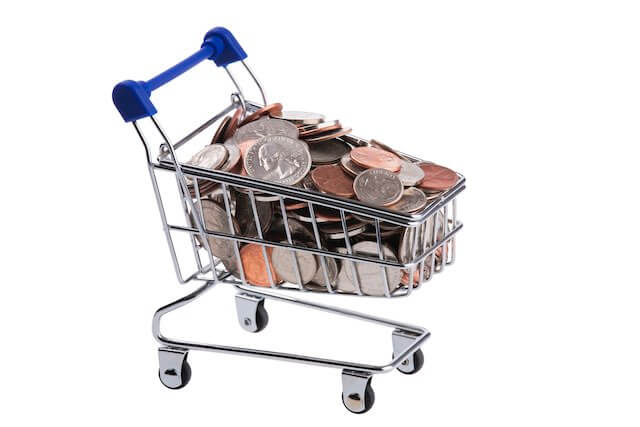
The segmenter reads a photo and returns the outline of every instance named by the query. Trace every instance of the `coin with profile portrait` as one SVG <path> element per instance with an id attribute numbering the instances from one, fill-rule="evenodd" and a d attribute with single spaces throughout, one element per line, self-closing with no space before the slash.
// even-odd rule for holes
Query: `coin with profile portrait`
<path id="1" fill-rule="evenodd" d="M 307 145 L 302 141 L 284 136 L 275 135 L 263 137 L 248 150 L 244 159 L 245 168 L 249 176 L 286 185 L 292 185 L 301 181 L 311 169 L 311 156 Z"/>

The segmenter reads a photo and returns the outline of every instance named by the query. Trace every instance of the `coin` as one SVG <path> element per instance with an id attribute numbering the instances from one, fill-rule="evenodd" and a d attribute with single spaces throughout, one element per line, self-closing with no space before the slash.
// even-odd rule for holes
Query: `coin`
<path id="1" fill-rule="evenodd" d="M 341 223 L 328 223 L 319 225 L 319 231 L 323 233 L 325 238 L 331 240 L 335 240 L 344 239 L 344 230 Z M 366 224 L 358 221 L 347 221 L 346 225 L 348 237 L 353 237 L 362 234 L 366 229 Z"/>
<path id="2" fill-rule="evenodd" d="M 346 153 L 340 158 L 340 163 L 343 169 L 349 174 L 354 177 L 366 170 L 366 169 L 362 168 L 354 163 L 351 159 L 350 153 Z"/>
<path id="3" fill-rule="evenodd" d="M 378 206 L 387 206 L 396 202 L 401 198 L 403 191 L 403 186 L 397 175 L 385 169 L 369 169 L 360 174 L 355 178 L 353 186 L 357 197 L 361 201 Z"/>
<path id="4" fill-rule="evenodd" d="M 341 129 L 342 127 L 338 120 L 331 121 L 310 125 L 299 127 L 300 137 L 303 138 L 327 132 Z"/>
<path id="5" fill-rule="evenodd" d="M 346 198 L 352 198 L 355 194 L 353 188 L 353 180 L 340 166 L 334 165 L 326 165 L 315 168 L 311 173 L 311 177 L 316 187 L 322 192 Z"/>
<path id="6" fill-rule="evenodd" d="M 306 288 L 313 290 L 327 291 L 324 273 L 324 269 L 322 266 L 323 258 L 329 282 L 329 286 L 333 288 L 336 284 L 338 276 L 338 265 L 335 258 L 327 256 L 316 256 L 318 267 L 316 273 L 312 279 L 310 284 L 307 284 Z"/>
<path id="7" fill-rule="evenodd" d="M 267 116 L 272 113 L 278 113 L 282 111 L 282 104 L 278 103 L 274 103 L 261 108 L 253 113 L 247 117 L 240 124 L 240 128 L 254 121 L 259 119 L 264 116 Z"/>
<path id="8" fill-rule="evenodd" d="M 222 141 L 226 141 L 234 135 L 239 125 L 239 122 L 242 116 L 243 112 L 242 108 L 238 108 L 234 113 L 229 122 L 225 130 L 224 135 L 222 138 Z"/>
<path id="9" fill-rule="evenodd" d="M 414 187 L 410 187 L 405 189 L 399 201 L 393 204 L 388 206 L 389 209 L 401 212 L 409 213 L 417 211 L 425 207 L 427 203 L 427 198 L 425 194 L 420 190 Z"/>
<path id="10" fill-rule="evenodd" d="M 313 165 L 331 164 L 337 163 L 343 155 L 349 153 L 350 149 L 346 143 L 336 139 L 331 139 L 324 142 L 309 145 L 309 149 L 311 156 Z"/>
<path id="11" fill-rule="evenodd" d="M 309 175 L 306 175 L 302 182 L 303 188 L 307 189 L 308 190 L 317 192 L 318 190 L 314 183 L 312 179 L 311 174 L 307 174 Z"/>
<path id="12" fill-rule="evenodd" d="M 424 179 L 418 184 L 421 188 L 433 191 L 445 191 L 454 186 L 458 180 L 458 175 L 452 170 L 442 166 L 432 163 L 422 163 L 418 165 L 423 171 L 425 175 Z"/>
<path id="13" fill-rule="evenodd" d="M 406 264 L 412 262 L 414 256 L 419 256 L 423 253 L 425 249 L 431 246 L 433 242 L 434 216 L 436 219 L 436 235 L 439 240 L 443 237 L 443 214 L 439 212 L 436 214 L 432 215 L 423 223 L 418 226 L 410 227 L 405 228 L 401 237 L 398 247 L 398 258 L 401 263 Z M 417 238 L 415 233 L 418 233 Z M 427 259 L 430 260 L 430 255 Z M 430 264 L 431 261 L 426 262 Z"/>
<path id="14" fill-rule="evenodd" d="M 273 248 L 272 261 L 278 276 L 286 282 L 303 285 L 311 281 L 315 275 L 318 267 L 314 254 L 280 247 Z M 296 262 L 302 283 L 300 283 L 296 272 Z M 300 243 L 293 243 L 296 244 L 300 246 Z M 286 241 L 280 243 L 287 243 Z"/>
<path id="15" fill-rule="evenodd" d="M 287 218 L 287 222 L 289 229 L 289 233 L 291 237 L 292 241 L 315 242 L 315 238 L 313 232 L 302 223 L 292 218 Z M 276 217 L 274 220 L 270 230 L 270 240 L 279 241 L 286 239 L 286 232 L 284 228 L 284 222 L 282 217 Z"/>
<path id="16" fill-rule="evenodd" d="M 240 255 L 246 281 L 254 285 L 265 287 L 270 287 L 271 283 L 269 279 L 269 272 L 267 269 L 269 267 L 274 284 L 280 283 L 280 279 L 277 275 L 271 259 L 273 250 L 273 247 L 265 247 L 268 264 L 265 261 L 263 254 L 263 246 L 251 243 L 243 247 L 240 252 Z"/>
<path id="17" fill-rule="evenodd" d="M 360 287 L 363 294 L 375 296 L 381 296 L 386 294 L 384 277 L 382 275 L 383 267 L 373 264 L 360 262 L 344 261 L 347 265 L 346 274 L 352 285 L 352 292 L 355 292 L 354 278 L 352 265 L 354 266 L 359 279 Z M 359 255 L 369 255 L 378 259 L 378 247 L 377 243 L 370 241 L 362 241 L 352 246 L 353 253 Z M 402 274 L 402 270 L 399 268 L 386 267 L 384 270 L 391 293 L 399 286 Z M 396 262 L 397 259 L 392 250 L 387 246 L 383 244 L 382 248 L 384 260 Z"/>
<path id="18" fill-rule="evenodd" d="M 299 111 L 282 111 L 282 108 L 279 112 L 275 111 L 269 114 L 273 117 L 289 121 L 298 124 L 315 124 L 323 122 L 325 118 L 323 115 L 315 113 Z"/>
<path id="19" fill-rule="evenodd" d="M 318 223 L 337 222 L 342 221 L 338 212 L 332 209 L 326 208 L 322 208 L 317 205 L 314 209 L 316 221 Z M 300 221 L 307 223 L 311 223 L 312 219 L 308 209 L 300 209 L 289 212 L 291 216 Z M 345 214 L 345 219 L 349 219 L 353 216 L 350 214 Z"/>
<path id="20" fill-rule="evenodd" d="M 223 137 L 229 124 L 231 120 L 228 116 L 223 118 L 211 141 L 211 144 L 215 144 L 220 143 L 224 141 Z"/>
<path id="21" fill-rule="evenodd" d="M 357 147 L 351 150 L 351 159 L 358 165 L 365 168 L 380 168 L 395 172 L 399 170 L 401 166 L 401 160 L 394 154 L 383 150 L 371 147 Z"/>
<path id="22" fill-rule="evenodd" d="M 220 169 L 224 171 L 228 172 L 234 169 L 241 159 L 241 152 L 239 146 L 231 140 L 227 140 L 224 144 L 224 147 L 227 149 L 228 155 L 227 159 Z"/>
<path id="23" fill-rule="evenodd" d="M 317 135 L 304 137 L 304 140 L 308 143 L 313 144 L 322 142 L 330 140 L 341 137 L 350 133 L 353 130 L 350 128 L 342 128 L 336 130 L 330 131 Z"/>
<path id="24" fill-rule="evenodd" d="M 401 181 L 404 186 L 413 186 L 418 185 L 422 181 L 424 177 L 424 173 L 420 167 L 414 163 L 403 161 L 402 162 L 400 169 L 397 173 Z"/>
<path id="25" fill-rule="evenodd" d="M 294 210 L 304 208 L 308 206 L 308 202 L 303 202 L 295 201 L 296 200 L 285 203 L 285 210 L 290 211 L 290 210 Z"/>
<path id="26" fill-rule="evenodd" d="M 396 228 L 387 230 L 381 229 L 380 234 L 381 239 L 387 239 L 392 237 L 402 232 L 404 227 L 398 227 Z M 359 235 L 362 237 L 368 239 L 377 239 L 376 234 L 375 227 L 371 226 L 367 226 L 364 231 Z"/>
<path id="27" fill-rule="evenodd" d="M 406 161 L 410 160 L 407 157 L 396 151 L 389 146 L 381 142 L 374 139 L 371 139 L 368 143 L 368 145 L 382 150 L 387 151 L 395 155 L 401 159 Z"/>
<path id="28" fill-rule="evenodd" d="M 243 236 L 257 237 L 258 235 L 253 211 L 249 197 L 242 193 L 238 193 L 236 197 L 236 218 L 241 232 Z M 262 232 L 265 233 L 269 230 L 273 219 L 273 211 L 272 204 L 267 202 L 261 202 L 256 200 L 256 211 Z"/>
<path id="29" fill-rule="evenodd" d="M 245 168 L 249 176 L 286 185 L 292 185 L 302 180 L 307 174 L 311 167 L 311 157 L 308 149 L 305 143 L 296 139 L 277 135 L 279 136 L 267 136 L 262 138 L 248 150 L 244 162 Z"/>
<path id="30" fill-rule="evenodd" d="M 212 200 L 206 199 L 202 199 L 201 201 L 205 230 L 208 231 L 231 233 L 226 211 Z M 234 244 L 232 240 L 209 236 L 208 241 L 212 255 L 220 259 L 228 271 L 233 272 L 237 271 L 237 261 L 235 257 Z M 240 230 L 235 219 L 232 219 L 232 226 L 236 234 Z M 197 214 L 199 215 L 198 205 L 195 205 Z M 199 235 L 197 235 L 198 240 L 200 241 Z"/>
<path id="31" fill-rule="evenodd" d="M 212 144 L 206 146 L 193 156 L 186 164 L 191 166 L 213 170 L 218 169 L 225 161 L 228 155 L 227 150 L 224 145 L 218 144 Z"/>
<path id="32" fill-rule="evenodd" d="M 296 126 L 284 120 L 272 119 L 265 117 L 262 118 L 239 128 L 233 138 L 238 144 L 251 140 L 256 141 L 265 136 L 269 136 L 280 135 L 289 137 L 294 139 L 298 139 L 298 130 Z"/>

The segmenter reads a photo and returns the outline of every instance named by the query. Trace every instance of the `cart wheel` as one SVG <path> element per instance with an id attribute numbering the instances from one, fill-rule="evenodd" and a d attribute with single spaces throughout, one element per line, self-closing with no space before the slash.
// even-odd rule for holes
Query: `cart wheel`
<path id="1" fill-rule="evenodd" d="M 161 382 L 167 388 L 175 390 L 180 389 L 186 386 L 189 382 L 191 378 L 192 371 L 189 364 L 186 360 L 182 363 L 181 372 L 181 383 L 176 385 L 172 384 L 170 385 L 166 383 L 163 379 L 162 371 L 161 368 L 158 372 L 158 375 Z M 170 376 L 177 376 L 174 370 L 169 369 L 164 372 L 165 375 Z"/>
<path id="2" fill-rule="evenodd" d="M 343 392 L 342 397 L 342 402 L 346 409 L 353 413 L 357 414 L 361 414 L 365 413 L 371 409 L 375 401 L 375 394 L 373 389 L 371 385 L 371 378 L 368 379 L 364 392 L 364 408 L 359 410 L 355 410 L 350 407 L 350 403 L 354 401 L 360 401 L 361 397 L 358 393 L 354 393 L 348 396 L 347 397 Z"/>
<path id="3" fill-rule="evenodd" d="M 420 348 L 413 353 L 411 357 L 403 361 L 401 365 L 397 368 L 400 372 L 404 374 L 411 375 L 416 373 L 421 370 L 424 365 L 424 354 Z"/>
<path id="4" fill-rule="evenodd" d="M 263 330 L 268 324 L 269 318 L 268 313 L 264 306 L 264 300 L 261 300 L 257 307 L 256 314 L 256 322 L 257 330 L 254 332 L 259 332 Z"/>
<path id="5" fill-rule="evenodd" d="M 252 295 L 245 293 L 236 294 L 236 305 L 238 320 L 242 328 L 249 332 L 257 333 L 263 330 L 267 326 L 269 318 L 267 311 L 264 306 L 265 297 Z"/>

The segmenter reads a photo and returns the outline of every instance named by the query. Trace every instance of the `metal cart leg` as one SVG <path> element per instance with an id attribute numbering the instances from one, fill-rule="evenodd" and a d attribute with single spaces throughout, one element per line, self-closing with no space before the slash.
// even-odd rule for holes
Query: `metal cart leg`
<path id="1" fill-rule="evenodd" d="M 365 372 L 342 370 L 342 398 L 344 406 L 351 412 L 359 414 L 367 412 L 373 405 L 375 401 L 375 394 L 371 386 L 372 374 Z"/>
<path id="2" fill-rule="evenodd" d="M 245 293 L 240 293 L 235 296 L 238 320 L 242 328 L 249 332 L 259 332 L 267 326 L 268 322 L 268 314 L 264 306 L 264 297 L 252 295 Z"/>
<path id="3" fill-rule="evenodd" d="M 171 389 L 179 389 L 187 385 L 191 377 L 191 369 L 186 359 L 188 354 L 187 350 L 164 347 L 159 349 L 158 353 L 159 357 L 159 377 L 162 384 Z"/>
<path id="4" fill-rule="evenodd" d="M 416 334 L 399 329 L 395 329 L 392 334 L 393 352 L 394 359 L 396 354 L 400 354 L 403 350 L 409 347 L 418 337 Z M 413 374 L 418 372 L 424 365 L 424 356 L 421 349 L 417 349 L 411 356 L 403 360 L 401 364 L 396 368 L 401 372 L 405 374 Z"/>

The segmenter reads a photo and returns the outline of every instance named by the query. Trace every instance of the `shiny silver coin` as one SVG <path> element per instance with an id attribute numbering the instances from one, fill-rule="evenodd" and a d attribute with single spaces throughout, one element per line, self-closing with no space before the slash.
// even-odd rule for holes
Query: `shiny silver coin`
<path id="1" fill-rule="evenodd" d="M 290 283 L 303 285 L 311 281 L 315 275 L 318 267 L 315 255 L 310 253 L 292 250 L 291 249 L 276 247 L 272 253 L 272 262 L 279 277 L 285 281 Z M 297 265 L 300 278 L 296 272 L 296 265 Z M 300 246 L 301 244 L 293 242 Z M 285 241 L 282 243 L 288 243 Z"/>
<path id="2" fill-rule="evenodd" d="M 281 111 L 283 112 L 273 114 L 272 117 L 288 121 L 294 123 L 302 125 L 317 124 L 323 122 L 326 118 L 322 115 L 317 113 L 298 111 Z"/>
<path id="3" fill-rule="evenodd" d="M 251 140 L 257 141 L 266 136 L 284 136 L 295 139 L 298 138 L 299 132 L 296 126 L 284 120 L 272 119 L 268 117 L 264 117 L 251 122 L 239 128 L 236 132 L 232 139 L 237 143 L 241 143 Z"/>
<path id="4" fill-rule="evenodd" d="M 249 149 L 244 160 L 244 165 L 248 175 L 252 177 L 287 185 L 292 185 L 301 181 L 308 173 L 311 167 L 311 157 L 308 147 L 304 142 L 291 138 L 283 136 L 265 136 L 253 145 Z"/>
<path id="5" fill-rule="evenodd" d="M 344 261 L 346 265 L 345 271 L 346 275 L 349 280 L 352 287 L 350 291 L 355 292 L 356 290 L 353 265 L 355 268 L 355 272 L 358 276 L 361 290 L 363 294 L 375 296 L 381 296 L 386 295 L 386 287 L 383 275 L 383 269 L 386 276 L 389 287 L 389 291 L 392 292 L 400 285 L 402 274 L 402 269 L 389 267 L 384 268 L 378 265 L 360 262 Z M 378 247 L 377 243 L 370 241 L 363 241 L 356 244 L 352 247 L 354 254 L 361 255 L 369 255 L 374 258 L 378 259 Z M 396 262 L 398 260 L 392 250 L 387 246 L 383 244 L 383 256 L 385 260 Z M 342 283 L 343 291 L 346 284 Z"/>
<path id="6" fill-rule="evenodd" d="M 426 206 L 427 202 L 427 198 L 424 193 L 420 190 L 414 187 L 410 187 L 405 189 L 402 196 L 399 201 L 393 204 L 388 206 L 388 209 L 406 213 L 410 213 L 415 212 L 422 209 Z"/>
<path id="7" fill-rule="evenodd" d="M 229 224 L 226 212 L 223 208 L 213 201 L 208 199 L 201 200 L 202 208 L 202 214 L 206 231 L 212 231 L 232 234 Z M 238 272 L 238 261 L 235 256 L 234 243 L 232 240 L 213 237 L 208 237 L 208 242 L 212 255 L 220 259 L 227 270 L 231 272 Z M 235 233 L 239 233 L 239 227 L 236 220 L 232 218 L 232 226 Z M 200 215 L 197 205 L 195 214 Z M 200 240 L 198 234 L 197 239 Z"/>
<path id="8" fill-rule="evenodd" d="M 322 264 L 323 259 L 330 287 L 334 288 L 337 283 L 339 270 L 338 268 L 338 264 L 335 258 L 326 256 L 316 256 L 318 267 L 316 273 L 309 284 L 305 287 L 311 290 L 327 291 L 326 281 Z"/>
<path id="9" fill-rule="evenodd" d="M 224 146 L 227 150 L 228 154 L 227 158 L 225 162 L 220 169 L 223 171 L 227 172 L 233 169 L 238 163 L 241 159 L 241 152 L 238 146 L 231 140 L 229 140 L 224 143 Z"/>
<path id="10" fill-rule="evenodd" d="M 385 169 L 373 168 L 375 169 L 368 169 L 357 176 L 354 181 L 354 190 L 358 199 L 363 202 L 378 206 L 387 206 L 397 202 L 402 196 L 403 190 L 403 186 L 397 175 Z"/>
<path id="11" fill-rule="evenodd" d="M 309 145 L 309 149 L 313 165 L 321 165 L 337 163 L 342 157 L 350 152 L 349 146 L 340 140 L 332 139 L 331 140 Z"/>
<path id="12" fill-rule="evenodd" d="M 243 236 L 258 237 L 257 228 L 251 203 L 249 196 L 239 193 L 236 197 L 236 218 L 241 232 Z M 273 208 L 271 203 L 267 202 L 261 202 L 256 199 L 256 210 L 261 230 L 264 234 L 268 231 L 273 221 Z"/>
<path id="13" fill-rule="evenodd" d="M 186 164 L 188 165 L 205 169 L 215 170 L 222 166 L 227 159 L 228 153 L 224 145 L 218 144 L 212 144 L 206 146 L 193 156 Z"/>
<path id="14" fill-rule="evenodd" d="M 398 247 L 398 258 L 400 262 L 405 264 L 413 261 L 414 257 L 418 257 L 434 244 L 434 217 L 436 222 L 435 227 L 437 240 L 441 240 L 444 235 L 444 222 L 442 213 L 438 212 L 428 218 L 425 222 L 418 226 L 405 228 L 400 240 Z M 430 264 L 430 255 L 426 262 Z"/>
<path id="15" fill-rule="evenodd" d="M 355 177 L 359 174 L 365 171 L 366 169 L 359 166 L 354 163 L 351 159 L 350 153 L 348 152 L 342 156 L 340 160 L 340 163 L 342 167 L 347 173 L 353 177 Z"/>
<path id="16" fill-rule="evenodd" d="M 424 177 L 424 173 L 420 167 L 413 163 L 407 161 L 403 161 L 400 169 L 397 174 L 401 181 L 404 186 L 414 186 L 418 184 L 422 181 Z"/>

